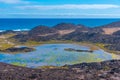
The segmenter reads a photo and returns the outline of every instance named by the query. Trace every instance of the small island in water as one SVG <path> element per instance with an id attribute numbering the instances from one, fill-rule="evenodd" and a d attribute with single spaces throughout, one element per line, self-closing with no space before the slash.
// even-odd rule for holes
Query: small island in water
<path id="1" fill-rule="evenodd" d="M 0 50 L 0 52 L 7 53 L 22 53 L 20 52 L 24 53 L 27 52 L 31 52 L 35 50 L 34 48 L 26 47 L 10 47 L 12 48 L 8 48 L 4 50 Z"/>
<path id="2" fill-rule="evenodd" d="M 68 51 L 72 52 L 70 51 L 81 52 L 91 52 L 92 53 L 94 51 L 90 50 L 82 50 L 70 48 L 67 48 L 63 50 Z"/>

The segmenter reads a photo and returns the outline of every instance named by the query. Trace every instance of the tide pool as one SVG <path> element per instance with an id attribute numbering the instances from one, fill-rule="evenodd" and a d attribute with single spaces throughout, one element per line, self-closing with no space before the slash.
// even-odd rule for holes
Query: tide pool
<path id="1" fill-rule="evenodd" d="M 16 65 L 29 67 L 32 68 L 36 68 L 40 66 L 51 66 L 49 65 L 56 66 L 62 66 L 66 64 L 75 64 L 85 62 L 97 62 L 106 60 L 110 60 L 113 59 L 113 54 L 108 53 L 101 49 L 97 50 L 95 50 L 92 52 L 79 52 L 67 51 L 63 50 L 66 48 L 70 48 L 84 50 L 90 50 L 89 47 L 85 46 L 78 45 L 74 44 L 43 44 L 45 45 L 41 45 L 34 48 L 36 48 L 36 51 L 25 53 L 12 54 L 0 53 L 0 62 L 2 62 Z"/>

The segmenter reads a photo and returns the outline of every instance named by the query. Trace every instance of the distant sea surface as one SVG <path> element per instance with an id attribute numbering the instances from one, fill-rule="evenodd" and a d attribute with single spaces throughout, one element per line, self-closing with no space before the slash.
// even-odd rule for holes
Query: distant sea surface
<path id="1" fill-rule="evenodd" d="M 51 27 L 59 23 L 63 23 L 61 22 L 67 23 L 82 24 L 89 27 L 95 27 L 111 23 L 111 22 L 120 21 L 120 17 L 119 19 L 34 19 L 30 18 L 24 19 L 19 18 L 21 19 L 17 18 L 19 19 L 6 18 L 4 19 L 0 19 L 0 31 L 7 30 L 14 30 L 18 31 L 23 30 L 27 30 L 32 29 L 32 28 L 37 26 L 40 25 L 45 25 Z"/>

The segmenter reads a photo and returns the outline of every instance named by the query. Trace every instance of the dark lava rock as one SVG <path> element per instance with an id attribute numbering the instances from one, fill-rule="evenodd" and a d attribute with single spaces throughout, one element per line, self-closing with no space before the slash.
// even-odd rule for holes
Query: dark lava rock
<path id="1" fill-rule="evenodd" d="M 40 25 L 41 26 L 38 26 L 29 31 L 29 35 L 35 35 L 33 36 L 45 34 L 54 33 L 57 31 L 49 27 Z"/>
<path id="2" fill-rule="evenodd" d="M 115 32 L 112 34 L 115 35 L 120 36 L 120 30 Z"/>
<path id="3" fill-rule="evenodd" d="M 63 50 L 68 51 L 72 52 L 70 51 L 79 52 L 91 52 L 92 53 L 94 51 L 90 50 L 82 50 L 70 48 L 66 48 Z"/>
<path id="4" fill-rule="evenodd" d="M 70 65 L 63 66 L 68 68 L 60 68 L 44 69 L 34 69 L 30 68 L 22 67 L 15 66 L 3 63 L 0 63 L 0 80 L 119 80 L 120 78 L 120 60 L 113 60 L 109 61 L 89 63 L 85 63 L 72 65 Z M 107 65 L 107 69 L 105 69 L 106 67 Z"/>
<path id="5" fill-rule="evenodd" d="M 49 27 L 43 26 L 38 26 L 34 28 L 28 32 L 28 34 L 27 39 L 35 41 L 47 41 L 55 38 L 59 35 L 58 34 L 57 30 L 54 29 Z"/>
<path id="6" fill-rule="evenodd" d="M 120 51 L 120 47 L 118 46 L 120 46 L 119 42 L 118 44 L 108 45 L 107 45 L 104 47 L 110 50 L 116 51 Z"/>
<path id="7" fill-rule="evenodd" d="M 25 52 L 30 52 L 36 50 L 34 48 L 24 47 L 11 47 L 13 48 L 9 48 L 2 51 L 0 52 L 12 53 Z"/>
<path id="8" fill-rule="evenodd" d="M 59 30 L 65 30 L 72 29 L 76 29 L 77 28 L 76 25 L 69 23 L 62 23 L 58 24 L 52 28 Z"/>

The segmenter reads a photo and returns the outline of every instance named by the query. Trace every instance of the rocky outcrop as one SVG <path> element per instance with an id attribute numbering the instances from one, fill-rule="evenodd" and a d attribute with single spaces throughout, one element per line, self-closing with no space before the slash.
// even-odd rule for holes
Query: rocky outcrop
<path id="1" fill-rule="evenodd" d="M 63 50 L 68 51 L 72 52 L 70 51 L 79 52 L 88 52 L 92 53 L 94 51 L 90 50 L 82 50 L 70 48 L 66 48 Z"/>
<path id="2" fill-rule="evenodd" d="M 52 27 L 57 30 L 70 30 L 68 29 L 72 30 L 70 29 L 76 29 L 77 28 L 75 24 L 67 23 L 62 23 L 58 24 Z"/>
<path id="3" fill-rule="evenodd" d="M 120 47 L 119 49 L 120 45 L 119 43 L 117 44 L 107 45 L 104 47 L 110 50 L 116 51 L 120 51 Z"/>
<path id="4" fill-rule="evenodd" d="M 29 31 L 29 33 L 28 34 L 33 36 L 40 35 L 48 34 L 52 33 L 56 33 L 57 31 L 56 30 L 49 27 L 40 25 L 41 26 L 38 26 Z"/>
<path id="5" fill-rule="evenodd" d="M 30 52 L 36 50 L 34 48 L 24 47 L 10 47 L 12 48 L 8 48 L 4 50 L 1 50 L 1 52 L 10 53 L 17 53 L 26 52 Z"/>
<path id="6" fill-rule="evenodd" d="M 52 39 L 57 37 L 58 33 L 57 30 L 56 30 L 52 28 L 46 27 L 48 26 L 44 26 L 40 25 L 42 26 L 38 26 L 30 30 L 27 35 L 20 35 L 22 36 L 18 35 L 17 35 L 12 38 L 18 39 L 20 41 L 24 41 L 27 40 L 25 41 L 29 40 L 40 41 L 44 41 Z"/>
<path id="7" fill-rule="evenodd" d="M 3 80 L 119 80 L 120 78 L 120 60 L 110 60 L 112 61 L 108 61 L 93 63 L 84 63 L 72 65 L 67 65 L 62 67 L 62 68 L 42 69 L 43 68 L 39 69 L 34 69 L 22 67 L 15 66 L 3 63 L 0 63 L 0 79 Z"/>
<path id="8" fill-rule="evenodd" d="M 120 30 L 119 30 L 115 32 L 114 31 L 113 35 L 120 36 Z"/>

